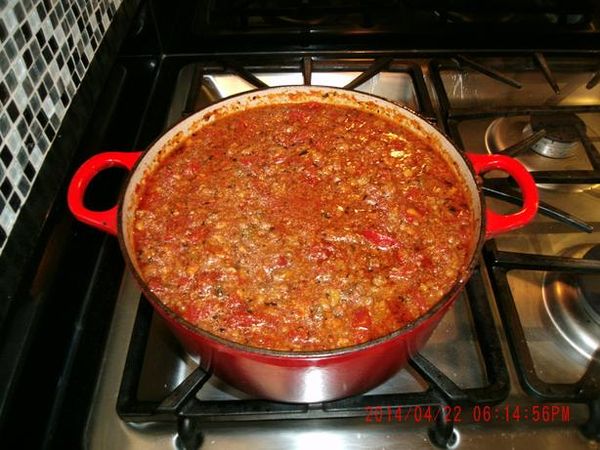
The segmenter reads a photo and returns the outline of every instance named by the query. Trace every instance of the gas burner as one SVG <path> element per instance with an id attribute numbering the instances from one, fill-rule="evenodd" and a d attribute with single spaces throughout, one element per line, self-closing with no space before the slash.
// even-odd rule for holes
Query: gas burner
<path id="1" fill-rule="evenodd" d="M 551 171 L 587 169 L 587 157 L 581 143 L 581 133 L 586 133 L 586 126 L 582 119 L 573 113 L 556 113 L 554 114 L 533 114 L 529 116 L 517 116 L 501 117 L 492 121 L 485 133 L 485 142 L 487 150 L 491 153 L 501 153 L 506 149 L 526 139 L 541 130 L 545 130 L 545 136 L 531 146 L 531 151 L 526 150 L 516 155 L 529 171 Z M 594 187 L 594 185 L 554 184 L 538 184 L 539 188 L 575 192 L 580 192 Z"/>
<path id="2" fill-rule="evenodd" d="M 600 346 L 600 275 L 596 274 L 575 275 L 555 272 L 547 272 L 544 277 L 543 290 L 543 299 L 545 308 L 553 325 L 562 337 L 580 354 L 589 359 Z M 572 247 L 561 253 L 562 256 L 595 260 L 600 260 L 600 244 L 589 244 Z"/>
<path id="3" fill-rule="evenodd" d="M 528 127 L 526 127 L 525 133 L 530 135 L 538 131 L 543 130 L 547 131 L 545 137 L 532 146 L 531 149 L 543 156 L 560 159 L 572 157 L 580 137 L 580 131 L 585 132 L 586 128 L 585 124 L 577 115 L 570 113 L 557 113 L 549 115 L 532 114 Z"/>

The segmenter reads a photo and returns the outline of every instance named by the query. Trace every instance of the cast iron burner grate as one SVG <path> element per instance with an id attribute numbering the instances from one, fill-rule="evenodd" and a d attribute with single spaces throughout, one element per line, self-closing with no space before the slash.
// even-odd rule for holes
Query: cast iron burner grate
<path id="1" fill-rule="evenodd" d="M 166 422 L 177 423 L 178 439 L 183 448 L 196 448 L 202 440 L 202 427 L 208 423 L 223 422 L 232 422 L 365 417 L 369 408 L 391 408 L 394 412 L 400 407 L 404 412 L 415 406 L 436 408 L 437 412 L 456 405 L 467 408 L 477 405 L 492 405 L 502 402 L 508 395 L 510 388 L 509 376 L 485 291 L 481 270 L 478 266 L 466 287 L 467 301 L 471 315 L 478 319 L 473 321 L 476 343 L 479 347 L 485 369 L 486 386 L 473 388 L 460 388 L 452 380 L 430 361 L 418 353 L 409 361 L 412 367 L 426 382 L 428 387 L 425 391 L 384 394 L 366 394 L 329 402 L 309 404 L 289 404 L 257 399 L 213 400 L 200 400 L 196 395 L 212 375 L 200 368 L 196 369 L 161 401 L 150 401 L 140 400 L 137 395 L 153 313 L 151 306 L 144 300 L 140 301 L 130 343 L 117 402 L 117 412 L 124 421 L 137 423 Z M 429 437 L 435 445 L 445 448 L 453 439 L 453 423 L 443 421 L 444 414 L 440 413 L 429 429 Z"/>
<path id="2" fill-rule="evenodd" d="M 600 349 L 595 352 L 583 376 L 575 383 L 546 383 L 538 376 L 507 276 L 511 270 L 523 270 L 557 272 L 580 274 L 600 274 L 600 262 L 566 257 L 499 251 L 493 239 L 484 245 L 484 256 L 519 381 L 526 392 L 541 401 L 587 404 L 590 412 L 588 420 L 580 429 L 587 438 L 600 440 Z M 489 107 L 461 109 L 452 105 L 441 77 L 441 70 L 457 70 L 455 62 L 434 61 L 429 65 L 439 101 L 446 130 L 460 146 L 464 147 L 459 129 L 461 121 L 485 118 L 546 115 L 548 117 L 600 111 L 600 105 L 552 106 L 534 106 L 520 105 L 507 107 L 494 105 Z M 538 183 L 558 184 L 596 184 L 600 182 L 600 154 L 587 135 L 585 127 L 581 121 L 576 120 L 568 124 L 570 133 L 581 143 L 592 167 L 588 170 L 531 171 L 531 174 Z M 488 77 L 515 89 L 522 89 L 521 84 L 499 72 L 458 55 L 454 59 L 459 68 L 465 65 Z M 503 200 L 519 205 L 518 196 L 507 181 L 499 179 L 485 179 L 483 191 Z M 540 212 L 582 231 L 591 232 L 593 227 L 540 201 Z M 557 84 L 542 54 L 533 54 L 539 69 L 550 86 L 558 94 Z M 529 146 L 534 145 L 536 141 L 525 142 Z"/>
<path id="3" fill-rule="evenodd" d="M 553 117 L 583 113 L 600 112 L 600 105 L 596 104 L 590 105 L 536 105 L 499 106 L 495 104 L 479 108 L 471 108 L 465 109 L 453 107 L 441 75 L 442 71 L 447 70 L 460 71 L 467 67 L 496 81 L 514 89 L 523 89 L 522 84 L 497 70 L 475 61 L 462 55 L 458 54 L 448 60 L 433 60 L 430 64 L 431 76 L 440 105 L 447 132 L 462 147 L 458 126 L 461 121 L 495 117 L 534 116 L 539 120 L 542 116 Z M 587 134 L 585 127 L 581 121 L 572 121 L 567 127 L 571 136 L 581 143 L 591 166 L 592 170 L 534 170 L 530 172 L 537 183 L 558 185 L 571 184 L 593 185 L 600 184 L 600 153 Z M 556 94 L 560 92 L 555 78 L 547 63 L 543 53 L 532 53 L 531 58 L 546 81 Z"/>
<path id="4" fill-rule="evenodd" d="M 517 369 L 517 374 L 523 389 L 539 400 L 547 402 L 562 402 L 588 404 L 589 410 L 589 419 L 580 429 L 587 438 L 600 440 L 600 349 L 596 350 L 583 376 L 575 383 L 547 383 L 538 376 L 506 274 L 512 270 L 526 270 L 569 273 L 576 274 L 595 274 L 600 276 L 600 261 L 556 256 L 551 256 L 502 251 L 498 250 L 495 242 L 491 241 L 484 246 L 484 255 L 489 271 L 492 285 L 512 356 Z"/>

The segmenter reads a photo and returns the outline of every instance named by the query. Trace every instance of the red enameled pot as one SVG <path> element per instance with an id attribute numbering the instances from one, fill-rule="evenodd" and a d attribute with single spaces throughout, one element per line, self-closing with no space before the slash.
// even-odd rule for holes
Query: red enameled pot
<path id="1" fill-rule="evenodd" d="M 387 100 L 363 93 L 327 87 L 291 86 L 253 91 L 225 99 L 198 112 L 171 128 L 144 152 L 109 152 L 96 155 L 83 164 L 74 175 L 68 190 L 68 203 L 72 212 L 80 221 L 118 236 L 126 260 L 149 301 L 189 352 L 200 357 L 201 365 L 228 383 L 252 395 L 285 402 L 318 402 L 336 399 L 364 392 L 384 382 L 406 364 L 410 355 L 422 348 L 436 326 L 454 301 L 468 279 L 485 239 L 523 226 L 534 218 L 538 204 L 538 194 L 534 180 L 518 161 L 501 155 L 476 155 L 462 153 L 437 129 L 414 113 Z M 193 326 L 165 306 L 149 289 L 140 274 L 132 243 L 132 222 L 136 201 L 136 187 L 145 174 L 157 164 L 163 154 L 172 150 L 193 131 L 227 114 L 256 106 L 281 103 L 297 103 L 311 101 L 352 106 L 374 112 L 404 124 L 420 135 L 430 140 L 455 165 L 470 193 L 476 221 L 468 265 L 445 294 L 429 311 L 417 320 L 386 336 L 355 346 L 327 351 L 309 352 L 292 352 L 265 350 L 230 342 Z M 490 170 L 500 170 L 509 174 L 518 184 L 523 194 L 523 206 L 518 212 L 508 215 L 500 215 L 486 208 L 481 190 L 476 181 L 477 175 Z M 83 201 L 85 190 L 94 176 L 104 169 L 117 166 L 132 170 L 119 205 L 105 211 L 93 211 L 86 208 Z"/>

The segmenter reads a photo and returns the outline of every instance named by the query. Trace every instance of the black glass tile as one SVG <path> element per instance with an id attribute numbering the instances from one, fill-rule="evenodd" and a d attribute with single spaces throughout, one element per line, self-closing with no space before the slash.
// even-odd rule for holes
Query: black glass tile
<path id="1" fill-rule="evenodd" d="M 48 139 L 48 141 L 52 142 L 56 134 L 56 133 L 52 127 L 51 126 L 47 126 L 44 131 Z"/>
<path id="2" fill-rule="evenodd" d="M 2 104 L 6 104 L 8 100 L 9 96 L 8 88 L 4 82 L 0 82 L 0 101 Z"/>
<path id="3" fill-rule="evenodd" d="M 23 23 L 21 26 L 21 31 L 23 34 L 26 40 L 27 41 L 29 41 L 31 39 L 32 35 L 31 29 L 28 23 L 27 22 L 23 22 Z"/>
<path id="4" fill-rule="evenodd" d="M 9 200 L 9 204 L 15 213 L 18 211 L 21 205 L 21 201 L 17 193 L 13 191 L 13 193 Z"/>
<path id="5" fill-rule="evenodd" d="M 27 123 L 30 123 L 33 118 L 33 114 L 29 105 L 27 105 L 24 110 L 23 112 L 23 116 Z"/>
<path id="6" fill-rule="evenodd" d="M 36 34 L 36 39 L 40 47 L 43 48 L 46 43 L 46 39 L 43 33 L 42 29 L 40 29 Z"/>
<path id="7" fill-rule="evenodd" d="M 39 98 L 41 99 L 45 99 L 47 95 L 47 90 L 42 82 L 40 85 L 38 87 Z"/>
<path id="8" fill-rule="evenodd" d="M 1 226 L 0 229 L 0 247 L 3 246 L 7 239 L 7 235 L 3 228 Z M 3 205 L 1 209 L 0 207 L 0 210 L 3 209 Z M 3 201 L 2 202 L 3 204 Z"/>
<path id="9" fill-rule="evenodd" d="M 46 116 L 44 111 L 43 110 L 39 112 L 36 117 L 38 121 L 43 129 L 45 128 L 48 122 L 48 118 Z"/>
<path id="10" fill-rule="evenodd" d="M 29 49 L 25 49 L 23 53 L 23 58 L 28 68 L 32 65 L 33 61 L 33 58 L 30 50 Z"/>
<path id="11" fill-rule="evenodd" d="M 59 67 L 62 67 L 64 64 L 64 59 L 61 53 L 57 53 L 56 56 L 56 61 Z"/>
<path id="12" fill-rule="evenodd" d="M 8 147 L 4 146 L 0 152 L 0 159 L 4 164 L 7 168 L 13 159 L 13 157 L 10 151 L 9 151 Z"/>
<path id="13" fill-rule="evenodd" d="M 89 63 L 89 59 L 88 59 L 86 54 L 85 53 L 81 55 L 81 60 L 84 66 L 87 67 Z"/>
<path id="14" fill-rule="evenodd" d="M 7 30 L 5 27 L 3 22 L 1 20 L 0 22 L 0 39 L 3 43 L 7 38 L 8 36 L 7 32 Z"/>
<path id="15" fill-rule="evenodd" d="M 52 52 L 55 53 L 58 49 L 58 45 L 56 40 L 54 37 L 50 37 L 50 38 L 48 41 L 49 46 Z"/>
<path id="16" fill-rule="evenodd" d="M 49 46 L 45 46 L 42 51 L 42 54 L 45 61 L 48 64 L 52 61 L 53 57 L 52 51 L 50 50 Z"/>
<path id="17" fill-rule="evenodd" d="M 67 93 L 65 92 L 63 92 L 60 98 L 63 105 L 63 106 L 67 107 L 69 103 L 69 97 Z"/>
<path id="18" fill-rule="evenodd" d="M 8 178 L 4 178 L 6 179 L 0 185 L 0 192 L 5 196 L 3 197 L 8 198 L 13 191 L 13 188 Z"/>
<path id="19" fill-rule="evenodd" d="M 7 111 L 9 116 L 14 123 L 19 117 L 19 112 L 16 105 L 14 101 L 12 101 L 8 104 L 7 109 Z"/>
<path id="20" fill-rule="evenodd" d="M 67 21 L 68 19 L 70 25 L 72 25 L 75 23 L 75 19 L 78 15 L 79 17 L 80 10 L 78 5 L 76 4 L 72 4 L 69 9 L 67 13 Z"/>
<path id="21" fill-rule="evenodd" d="M 67 61 L 67 67 L 69 68 L 69 72 L 75 72 L 75 58 L 72 54 L 71 56 Z"/>
<path id="22" fill-rule="evenodd" d="M 44 20 L 43 19 L 46 15 L 46 9 L 43 4 L 42 2 L 38 3 L 38 4 L 36 9 L 39 17 L 40 17 L 40 20 Z"/>
<path id="23" fill-rule="evenodd" d="M 33 181 L 34 178 L 36 174 L 36 172 L 34 168 L 31 163 L 27 163 L 24 169 L 24 173 L 25 175 L 29 181 Z"/>

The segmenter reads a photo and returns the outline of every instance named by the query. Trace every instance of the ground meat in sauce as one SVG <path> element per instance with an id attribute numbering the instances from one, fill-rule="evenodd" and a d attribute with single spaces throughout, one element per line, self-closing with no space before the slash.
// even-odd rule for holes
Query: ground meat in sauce
<path id="1" fill-rule="evenodd" d="M 134 219 L 134 244 L 142 276 L 160 300 L 195 326 L 226 339 L 255 347 L 278 350 L 313 351 L 346 347 L 386 335 L 424 314 L 448 290 L 465 266 L 473 233 L 473 212 L 467 192 L 454 168 L 427 142 L 400 125 L 368 112 L 348 107 L 311 102 L 258 107 L 229 115 L 203 127 L 166 157 L 138 187 L 139 200 Z"/>

